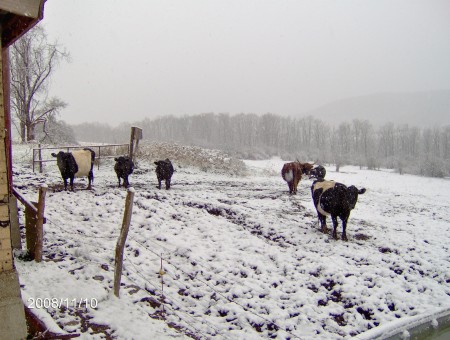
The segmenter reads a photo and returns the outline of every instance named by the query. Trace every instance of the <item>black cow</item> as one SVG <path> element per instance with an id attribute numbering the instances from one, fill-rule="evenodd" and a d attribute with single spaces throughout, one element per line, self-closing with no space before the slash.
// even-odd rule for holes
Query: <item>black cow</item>
<path id="1" fill-rule="evenodd" d="M 64 182 L 64 187 L 67 191 L 67 180 L 70 179 L 70 184 L 72 192 L 73 188 L 74 177 L 79 177 L 88 176 L 88 185 L 87 189 L 90 190 L 94 179 L 93 172 L 93 167 L 95 159 L 95 152 L 87 147 L 82 150 L 77 150 L 70 152 L 65 152 L 61 151 L 57 154 L 53 153 L 51 155 L 57 158 L 57 164 Z"/>
<path id="2" fill-rule="evenodd" d="M 158 188 L 161 189 L 161 184 L 162 180 L 165 180 L 166 188 L 166 190 L 170 189 L 171 178 L 174 172 L 174 169 L 172 164 L 170 160 L 168 158 L 165 160 L 161 160 L 153 162 L 157 165 L 155 172 L 156 171 L 158 182 Z"/>
<path id="3" fill-rule="evenodd" d="M 325 178 L 326 174 L 326 169 L 322 165 L 318 165 L 310 171 L 310 178 L 323 179 Z"/>
<path id="4" fill-rule="evenodd" d="M 338 216 L 342 222 L 342 240 L 347 241 L 346 230 L 347 223 L 351 210 L 355 207 L 359 194 L 365 194 L 366 188 L 358 189 L 353 185 L 348 187 L 341 183 L 320 179 L 315 181 L 314 181 L 311 187 L 312 199 L 317 212 L 319 221 L 321 225 L 321 231 L 327 234 L 326 216 L 330 214 L 333 224 L 333 237 L 337 240 L 337 233 L 336 231 L 338 222 L 337 220 Z"/>
<path id="5" fill-rule="evenodd" d="M 114 168 L 115 171 L 118 179 L 118 185 L 120 188 L 121 184 L 121 179 L 123 179 L 123 184 L 124 188 L 129 186 L 128 176 L 133 173 L 134 168 L 134 164 L 132 160 L 127 156 L 121 156 L 113 159 L 116 161 Z"/>

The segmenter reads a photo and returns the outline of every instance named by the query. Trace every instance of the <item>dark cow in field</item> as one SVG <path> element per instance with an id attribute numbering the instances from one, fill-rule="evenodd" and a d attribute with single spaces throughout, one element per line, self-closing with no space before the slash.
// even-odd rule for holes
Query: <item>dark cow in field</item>
<path id="1" fill-rule="evenodd" d="M 158 188 L 161 189 L 161 183 L 164 179 L 165 180 L 166 188 L 166 190 L 170 189 L 171 179 L 172 176 L 174 172 L 174 169 L 172 164 L 170 160 L 168 158 L 165 160 L 161 160 L 153 162 L 157 165 L 155 172 L 156 171 L 158 182 Z"/>
<path id="2" fill-rule="evenodd" d="M 317 166 L 313 168 L 310 172 L 310 178 L 323 179 L 325 178 L 326 174 L 326 168 L 321 165 L 317 165 Z"/>
<path id="3" fill-rule="evenodd" d="M 119 188 L 121 185 L 121 179 L 123 179 L 123 186 L 128 188 L 129 184 L 128 176 L 133 173 L 134 168 L 134 164 L 132 160 L 127 156 L 120 156 L 113 159 L 116 161 L 114 167 L 118 180 L 118 184 Z"/>
<path id="4" fill-rule="evenodd" d="M 365 188 L 359 189 L 352 185 L 348 187 L 341 183 L 321 179 L 314 181 L 311 187 L 312 199 L 317 212 L 319 221 L 321 225 L 321 231 L 327 234 L 326 216 L 330 214 L 333 224 L 333 237 L 337 240 L 337 231 L 336 231 L 338 223 L 337 218 L 339 217 L 342 222 L 342 240 L 347 241 L 346 230 L 347 222 L 351 211 L 355 206 L 359 195 L 364 194 L 366 190 Z"/>
<path id="5" fill-rule="evenodd" d="M 73 192 L 73 187 L 74 177 L 79 177 L 88 176 L 88 185 L 87 189 L 90 190 L 94 179 L 93 172 L 93 167 L 95 159 L 95 152 L 88 148 L 86 148 L 82 150 L 77 150 L 70 152 L 65 152 L 61 151 L 57 154 L 53 153 L 51 155 L 57 159 L 57 165 L 60 171 L 62 177 L 64 181 L 64 189 L 67 190 L 67 180 L 70 179 L 70 185 Z"/>
<path id="6" fill-rule="evenodd" d="M 283 178 L 288 184 L 290 194 L 297 194 L 297 186 L 300 181 L 303 174 L 308 175 L 311 170 L 314 164 L 306 163 L 301 163 L 297 161 L 297 162 L 284 163 L 281 173 Z"/>

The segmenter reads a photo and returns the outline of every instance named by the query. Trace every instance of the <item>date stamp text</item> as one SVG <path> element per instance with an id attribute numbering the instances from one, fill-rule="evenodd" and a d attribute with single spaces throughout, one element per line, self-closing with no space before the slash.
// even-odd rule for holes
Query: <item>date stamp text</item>
<path id="1" fill-rule="evenodd" d="M 28 303 L 28 308 L 31 309 L 43 309 L 43 308 L 47 309 L 51 308 L 56 309 L 60 309 L 64 307 L 68 309 L 71 308 L 97 308 L 98 304 L 98 300 L 95 298 L 75 298 L 71 299 L 67 298 L 35 298 L 31 297 L 27 299 Z"/>

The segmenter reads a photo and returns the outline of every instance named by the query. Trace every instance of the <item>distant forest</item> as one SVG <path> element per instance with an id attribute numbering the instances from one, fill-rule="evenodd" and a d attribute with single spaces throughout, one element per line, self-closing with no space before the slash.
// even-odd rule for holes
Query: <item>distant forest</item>
<path id="1" fill-rule="evenodd" d="M 71 126 L 78 141 L 109 143 L 128 143 L 131 125 L 143 128 L 144 141 L 169 142 L 224 150 L 234 156 L 246 159 L 262 159 L 278 156 L 285 160 L 315 161 L 322 164 L 333 164 L 337 170 L 344 165 L 355 165 L 372 169 L 383 167 L 394 169 L 401 173 L 405 172 L 435 177 L 444 177 L 450 175 L 450 126 L 437 126 L 433 128 L 422 128 L 406 124 L 398 125 L 388 123 L 376 128 L 367 120 L 355 120 L 334 126 L 310 116 L 298 119 L 269 114 L 260 115 L 252 114 L 240 114 L 236 115 L 208 113 L 181 117 L 167 116 L 154 119 L 148 119 L 132 124 L 123 124 L 114 128 L 106 124 L 94 123 L 86 123 Z"/>

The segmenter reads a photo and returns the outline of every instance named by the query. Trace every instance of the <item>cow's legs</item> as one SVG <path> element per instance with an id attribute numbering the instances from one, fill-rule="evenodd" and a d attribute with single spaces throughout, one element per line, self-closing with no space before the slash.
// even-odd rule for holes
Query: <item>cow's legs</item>
<path id="1" fill-rule="evenodd" d="M 88 185 L 87 189 L 90 190 L 92 187 L 91 186 L 94 179 L 93 172 L 91 169 L 88 175 Z"/>
<path id="2" fill-rule="evenodd" d="M 170 179 L 166 179 L 165 184 L 166 182 L 166 190 L 170 189 Z"/>
<path id="3" fill-rule="evenodd" d="M 293 183 L 292 182 L 288 182 L 289 192 L 291 195 L 293 192 Z"/>
<path id="4" fill-rule="evenodd" d="M 129 185 L 128 176 L 125 176 L 124 181 L 124 187 L 128 188 Z"/>
<path id="5" fill-rule="evenodd" d="M 294 179 L 293 189 L 293 193 L 296 194 L 297 194 L 297 189 L 299 181 L 299 180 Z"/>
<path id="6" fill-rule="evenodd" d="M 158 189 L 161 189 L 161 184 L 162 180 L 160 179 L 158 179 Z"/>
<path id="7" fill-rule="evenodd" d="M 331 217 L 333 225 L 333 238 L 336 239 L 337 239 L 337 224 L 338 226 L 337 216 L 332 215 Z"/>
<path id="8" fill-rule="evenodd" d="M 70 177 L 70 181 L 71 191 L 74 191 L 74 177 L 72 177 L 74 176 Z"/>
<path id="9" fill-rule="evenodd" d="M 64 184 L 64 190 L 67 191 L 67 185 L 68 183 L 67 178 L 63 178 Z"/>
<path id="10" fill-rule="evenodd" d="M 342 240 L 347 241 L 348 241 L 348 239 L 346 233 L 346 227 L 348 219 L 348 215 L 346 218 L 341 218 L 342 222 Z"/>
<path id="11" fill-rule="evenodd" d="M 326 223 L 326 216 L 325 216 L 320 213 L 318 213 L 318 218 L 321 225 L 321 232 L 325 233 L 329 232 L 328 231 Z"/>

